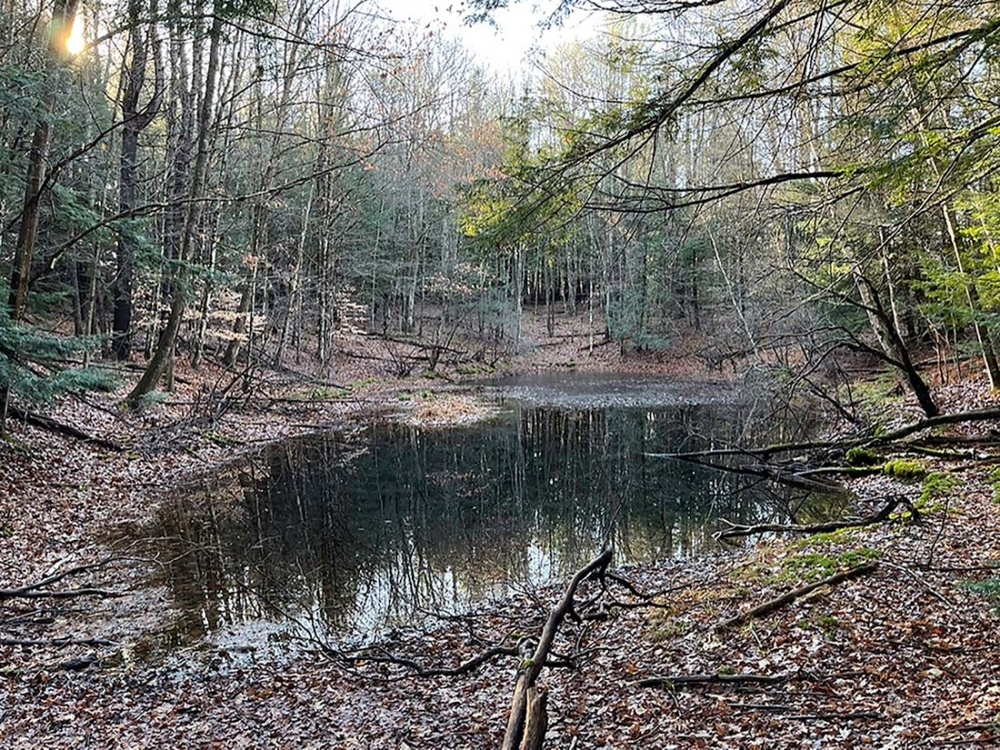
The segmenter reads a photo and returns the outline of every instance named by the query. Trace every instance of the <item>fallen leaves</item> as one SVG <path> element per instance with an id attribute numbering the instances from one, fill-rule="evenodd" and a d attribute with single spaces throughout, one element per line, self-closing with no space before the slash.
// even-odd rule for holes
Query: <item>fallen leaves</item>
<path id="1" fill-rule="evenodd" d="M 984 469 L 968 470 L 945 508 L 926 513 L 922 524 L 884 524 L 816 543 L 809 552 L 837 554 L 878 549 L 880 567 L 867 578 L 822 588 L 775 612 L 717 634 L 711 624 L 806 581 L 781 579 L 807 571 L 786 564 L 800 552 L 791 541 L 769 540 L 750 550 L 691 561 L 668 561 L 620 570 L 640 591 L 671 591 L 655 600 L 662 607 L 611 608 L 612 616 L 599 622 L 568 624 L 557 646 L 570 651 L 578 642 L 586 656 L 575 671 L 545 669 L 541 679 L 550 690 L 550 746 L 565 748 L 639 747 L 894 748 L 996 744 L 1000 697 L 1000 656 L 992 604 L 964 584 L 996 575 L 985 566 L 1000 559 L 1000 512 Z M 416 679 L 386 665 L 344 667 L 310 652 L 179 650 L 164 627 L 162 592 L 150 590 L 119 601 L 68 607 L 11 601 L 2 610 L 5 631 L 46 635 L 72 634 L 76 641 L 103 637 L 123 643 L 123 649 L 96 648 L 97 660 L 78 672 L 52 671 L 62 661 L 87 658 L 91 645 L 70 654 L 30 645 L 2 647 L 3 677 L 0 681 L 0 742 L 11 748 L 107 747 L 482 748 L 499 744 L 518 661 L 500 658 L 467 675 Z M 0 582 L 9 589 L 73 565 L 99 561 L 115 528 L 149 518 L 159 489 L 175 485 L 200 466 L 215 465 L 242 445 L 277 438 L 332 419 L 330 410 L 303 417 L 301 410 L 267 420 L 238 414 L 203 436 L 181 430 L 169 435 L 170 450 L 113 456 L 21 427 L 16 436 L 31 449 L 7 451 L 0 469 Z M 514 598 L 474 619 L 475 640 L 466 620 L 440 624 L 432 633 L 408 630 L 391 646 L 398 654 L 438 664 L 456 664 L 516 631 L 531 631 L 560 592 L 555 586 L 536 601 Z M 454 395 L 435 394 L 402 404 L 427 422 L 476 416 L 476 411 Z M 660 689 L 641 688 L 637 680 L 652 675 L 800 676 L 757 683 L 719 680 Z M 876 510 L 900 485 L 886 476 L 854 481 L 863 510 Z M 143 570 L 137 563 L 94 570 L 88 586 L 130 589 Z M 142 429 L 156 429 L 155 419 L 125 427 L 103 412 L 96 427 L 129 432 L 134 446 Z M 621 601 L 641 606 L 641 599 L 618 589 Z M 145 642 L 151 633 L 164 641 L 160 647 Z"/>

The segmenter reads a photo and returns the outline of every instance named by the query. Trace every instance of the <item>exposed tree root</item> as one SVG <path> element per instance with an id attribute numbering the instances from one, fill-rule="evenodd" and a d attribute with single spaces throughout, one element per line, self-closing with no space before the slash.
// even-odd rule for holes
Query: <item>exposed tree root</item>
<path id="1" fill-rule="evenodd" d="M 824 586 L 832 586 L 842 582 L 870 574 L 878 569 L 878 562 L 869 562 L 846 571 L 835 574 L 817 582 L 805 585 L 790 591 L 736 616 L 727 619 L 720 622 L 715 626 L 716 631 L 741 625 L 753 619 L 759 618 L 771 613 Z"/>

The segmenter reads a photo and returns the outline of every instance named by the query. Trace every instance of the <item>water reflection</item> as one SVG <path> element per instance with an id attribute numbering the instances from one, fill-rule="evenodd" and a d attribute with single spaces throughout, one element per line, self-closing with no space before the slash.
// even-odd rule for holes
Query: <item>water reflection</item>
<path id="1" fill-rule="evenodd" d="M 615 546 L 617 563 L 696 554 L 712 545 L 711 526 L 719 516 L 746 523 L 774 518 L 786 497 L 755 480 L 644 454 L 706 447 L 710 442 L 745 437 L 747 407 L 717 404 L 650 408 L 575 409 L 516 406 L 511 414 L 488 424 L 457 429 L 430 430 L 398 425 L 378 425 L 359 433 L 295 440 L 267 451 L 232 472 L 165 505 L 150 536 L 157 538 L 168 582 L 185 617 L 184 629 L 199 634 L 237 623 L 266 619 L 302 624 L 326 634 L 361 637 L 429 610 L 453 610 L 478 600 L 569 576 L 607 543 Z"/>

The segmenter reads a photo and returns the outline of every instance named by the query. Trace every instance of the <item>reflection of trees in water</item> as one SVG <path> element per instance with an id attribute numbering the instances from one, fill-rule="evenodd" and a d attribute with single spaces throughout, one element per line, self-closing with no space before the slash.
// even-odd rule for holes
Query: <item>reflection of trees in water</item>
<path id="1" fill-rule="evenodd" d="M 747 429 L 733 407 L 690 406 L 671 409 L 563 410 L 523 409 L 510 419 L 472 428 L 431 431 L 396 425 L 376 426 L 354 440 L 339 435 L 291 441 L 248 463 L 241 486 L 233 483 L 192 495 L 163 514 L 162 536 L 178 538 L 170 553 L 182 555 L 168 567 L 171 583 L 183 605 L 197 610 L 206 627 L 262 616 L 269 605 L 317 620 L 331 628 L 382 626 L 389 620 L 411 618 L 416 605 L 430 609 L 451 608 L 523 585 L 569 576 L 609 540 L 619 552 L 618 562 L 692 554 L 711 542 L 707 528 L 719 515 L 745 522 L 759 521 L 765 509 L 760 496 L 739 491 L 746 478 L 645 455 L 726 443 Z"/>

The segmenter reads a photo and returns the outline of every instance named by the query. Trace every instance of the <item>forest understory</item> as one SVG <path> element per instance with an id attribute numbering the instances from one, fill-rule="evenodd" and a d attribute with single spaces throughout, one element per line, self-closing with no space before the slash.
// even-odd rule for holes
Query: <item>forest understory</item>
<path id="1" fill-rule="evenodd" d="M 349 654 L 315 643 L 278 653 L 186 643 L 167 646 L 172 607 L 166 590 L 145 583 L 155 563 L 124 543 L 127 529 L 147 521 L 163 500 L 193 480 L 271 442 L 297 434 L 391 418 L 431 425 L 488 417 L 497 406 L 480 395 L 474 379 L 490 373 L 450 370 L 398 379 L 391 373 L 402 351 L 391 344 L 359 337 L 343 341 L 332 379 L 285 370 L 229 373 L 209 365 L 198 371 L 178 369 L 177 391 L 165 402 L 138 414 L 118 411 L 114 394 L 61 400 L 49 414 L 117 447 L 102 447 L 13 420 L 0 465 L 0 736 L 5 747 L 189 747 L 480 748 L 501 746 L 516 680 L 531 660 L 516 654 L 522 634 L 537 635 L 564 590 L 561 585 L 482 607 L 462 617 L 441 617 L 433 628 L 402 628 L 379 647 Z M 996 639 L 996 568 L 1000 566 L 1000 437 L 981 419 L 933 431 L 964 440 L 947 450 L 919 449 L 919 472 L 913 469 L 914 444 L 875 446 L 886 470 L 843 478 L 856 498 L 855 517 L 878 517 L 880 522 L 820 533 L 756 534 L 708 557 L 621 568 L 612 560 L 607 573 L 582 582 L 573 612 L 560 627 L 538 682 L 548 690 L 547 748 L 876 747 L 989 747 L 1000 743 L 1000 647 Z M 540 318 L 525 330 L 529 344 L 502 372 L 585 369 L 659 373 L 681 381 L 720 378 L 699 359 L 695 335 L 661 361 L 622 359 L 616 347 L 589 348 L 589 335 L 578 322 L 560 319 L 555 338 L 546 337 Z M 1000 399 L 975 379 L 936 387 L 944 414 L 997 407 Z M 908 408 L 898 415 L 898 425 L 913 421 Z"/>

